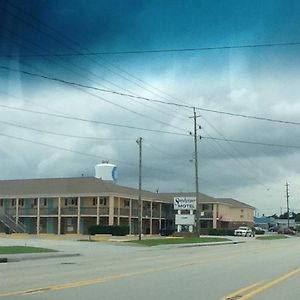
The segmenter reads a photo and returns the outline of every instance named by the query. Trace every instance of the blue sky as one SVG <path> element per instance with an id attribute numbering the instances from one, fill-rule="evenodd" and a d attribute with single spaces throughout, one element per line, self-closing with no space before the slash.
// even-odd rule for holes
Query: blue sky
<path id="1" fill-rule="evenodd" d="M 183 101 L 193 105 L 238 113 L 296 121 L 300 113 L 299 96 L 300 77 L 299 70 L 300 46 L 272 47 L 191 52 L 108 55 L 104 56 L 24 57 L 33 54 L 63 54 L 68 53 L 204 47 L 292 42 L 300 42 L 300 1 L 78 1 L 32 1 L 2 1 L 0 3 L 0 64 L 19 70 L 24 70 L 109 89 L 169 101 Z M 93 166 L 103 158 L 119 164 L 119 184 L 137 186 L 137 150 L 135 141 L 138 136 L 143 136 L 145 143 L 144 188 L 149 190 L 174 191 L 193 190 L 193 144 L 189 138 L 92 124 L 60 119 L 2 107 L 0 113 L 2 121 L 16 123 L 19 127 L 1 123 L 0 133 L 17 137 L 19 141 L 2 135 L 1 143 L 6 145 L 1 151 L 3 172 L 1 179 L 76 176 L 80 174 L 93 175 Z M 276 212 L 284 205 L 284 184 L 287 179 L 291 184 L 291 201 L 295 210 L 300 210 L 299 204 L 300 192 L 298 159 L 299 151 L 291 148 L 267 147 L 211 141 L 203 139 L 200 144 L 200 188 L 202 192 L 221 197 L 234 197 L 255 206 L 265 213 Z M 71 115 L 77 117 L 152 129 L 188 133 L 192 128 L 191 111 L 149 103 L 138 103 L 128 98 L 79 90 L 72 87 L 18 73 L 0 70 L 0 103 L 20 108 Z M 297 145 L 300 137 L 298 126 L 270 123 L 201 112 L 202 135 L 289 145 Z M 24 141 L 21 138 L 100 156 L 92 158 Z M 64 134 L 106 138 L 102 141 L 54 136 L 44 131 Z M 20 126 L 41 129 L 44 133 L 31 131 Z"/>

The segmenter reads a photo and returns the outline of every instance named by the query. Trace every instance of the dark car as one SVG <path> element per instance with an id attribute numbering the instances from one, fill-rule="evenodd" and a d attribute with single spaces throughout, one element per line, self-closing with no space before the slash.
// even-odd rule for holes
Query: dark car
<path id="1" fill-rule="evenodd" d="M 161 236 L 170 236 L 174 234 L 175 233 L 175 229 L 169 228 L 163 228 L 165 229 L 161 229 L 159 232 Z"/>
<path id="2" fill-rule="evenodd" d="M 278 229 L 278 234 L 284 234 L 291 235 L 295 235 L 296 233 L 295 231 L 289 228 L 284 228 L 279 230 Z"/>
<path id="3" fill-rule="evenodd" d="M 270 227 L 268 230 L 271 232 L 278 232 L 279 230 L 280 229 L 278 225 L 277 225 Z"/>

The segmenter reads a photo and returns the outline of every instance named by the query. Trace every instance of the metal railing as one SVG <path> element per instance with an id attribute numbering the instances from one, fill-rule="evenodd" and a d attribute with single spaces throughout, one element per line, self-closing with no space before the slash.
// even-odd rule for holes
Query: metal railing
<path id="1" fill-rule="evenodd" d="M 61 209 L 61 215 L 77 215 L 78 213 L 78 208 L 76 207 L 64 207 L 62 208 Z"/>
<path id="2" fill-rule="evenodd" d="M 37 208 L 19 208 L 19 216 L 26 216 L 31 215 L 36 216 L 37 214 Z"/>
<path id="3" fill-rule="evenodd" d="M 8 215 L 4 213 L 3 212 L 0 216 L 0 222 L 3 224 L 12 231 L 16 233 L 22 233 L 26 232 L 26 228 L 24 224 L 23 223 L 19 221 L 16 223 L 15 219 Z"/>
<path id="4" fill-rule="evenodd" d="M 58 215 L 58 208 L 40 208 L 40 215 Z"/>

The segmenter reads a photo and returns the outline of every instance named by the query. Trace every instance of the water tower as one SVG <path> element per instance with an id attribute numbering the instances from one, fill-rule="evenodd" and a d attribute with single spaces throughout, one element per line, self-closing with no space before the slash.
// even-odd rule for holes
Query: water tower
<path id="1" fill-rule="evenodd" d="M 111 181 L 116 181 L 117 177 L 117 169 L 116 165 L 112 164 L 111 165 L 108 161 L 104 161 L 100 164 L 97 164 L 95 167 L 95 177 L 102 180 Z"/>

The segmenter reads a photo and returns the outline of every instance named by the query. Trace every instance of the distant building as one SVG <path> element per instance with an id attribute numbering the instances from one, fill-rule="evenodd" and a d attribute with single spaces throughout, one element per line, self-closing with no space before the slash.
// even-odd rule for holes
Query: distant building
<path id="1" fill-rule="evenodd" d="M 266 230 L 270 227 L 273 226 L 277 225 L 277 220 L 275 218 L 271 217 L 261 216 L 263 217 L 254 217 L 254 222 L 255 226 L 260 227 Z"/>
<path id="2" fill-rule="evenodd" d="M 288 223 L 289 225 L 289 227 L 292 228 L 296 228 L 296 224 L 295 219 L 276 219 L 276 221 L 279 227 L 282 228 L 288 228 Z"/>

